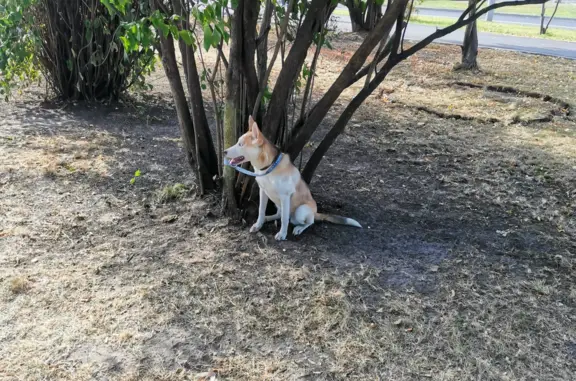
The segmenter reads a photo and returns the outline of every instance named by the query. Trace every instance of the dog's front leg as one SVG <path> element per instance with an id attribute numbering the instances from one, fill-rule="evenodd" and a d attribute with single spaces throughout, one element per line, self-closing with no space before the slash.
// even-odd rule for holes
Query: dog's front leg
<path id="1" fill-rule="evenodd" d="M 285 240 L 287 235 L 289 225 L 290 217 L 290 195 L 286 195 L 281 197 L 280 202 L 281 200 L 281 227 L 280 231 L 276 234 L 275 239 L 278 240 Z"/>
<path id="2" fill-rule="evenodd" d="M 265 213 L 268 201 L 268 197 L 262 188 L 260 188 L 259 191 L 259 209 L 258 218 L 255 224 L 251 227 L 250 231 L 251 233 L 258 232 L 261 228 L 263 225 L 265 221 Z"/>

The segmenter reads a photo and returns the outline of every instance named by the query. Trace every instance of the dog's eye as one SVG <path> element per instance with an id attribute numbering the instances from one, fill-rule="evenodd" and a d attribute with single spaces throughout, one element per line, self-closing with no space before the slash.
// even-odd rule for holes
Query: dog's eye
<path id="1" fill-rule="evenodd" d="M 239 146 L 241 147 L 245 144 L 243 142 L 239 142 Z"/>

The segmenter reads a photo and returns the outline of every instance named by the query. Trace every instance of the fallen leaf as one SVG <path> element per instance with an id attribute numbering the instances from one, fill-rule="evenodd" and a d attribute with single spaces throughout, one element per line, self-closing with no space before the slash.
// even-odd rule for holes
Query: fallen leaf
<path id="1" fill-rule="evenodd" d="M 176 215 L 168 215 L 163 217 L 162 216 L 161 221 L 164 223 L 171 223 L 177 220 L 178 218 L 178 216 Z"/>
<path id="2" fill-rule="evenodd" d="M 215 372 L 211 371 L 210 372 L 206 372 L 200 373 L 195 376 L 195 380 L 198 381 L 217 381 L 217 375 Z"/>

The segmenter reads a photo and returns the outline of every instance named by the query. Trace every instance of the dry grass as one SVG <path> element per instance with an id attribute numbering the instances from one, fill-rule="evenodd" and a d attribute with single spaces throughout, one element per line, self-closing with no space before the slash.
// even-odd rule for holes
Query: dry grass
<path id="1" fill-rule="evenodd" d="M 163 203 L 168 202 L 176 201 L 181 199 L 187 195 L 190 191 L 186 185 L 179 183 L 171 185 L 167 185 L 158 192 L 158 200 Z"/>
<path id="2" fill-rule="evenodd" d="M 27 278 L 17 277 L 12 279 L 11 278 L 9 285 L 9 291 L 13 294 L 20 294 L 24 293 L 30 289 L 31 285 Z"/>
<path id="3" fill-rule="evenodd" d="M 390 81 L 361 108 L 319 169 L 312 187 L 321 209 L 358 218 L 367 228 L 363 230 L 320 224 L 301 237 L 279 244 L 272 239 L 275 228 L 271 223 L 257 236 L 219 216 L 217 202 L 187 196 L 193 179 L 180 148 L 174 112 L 158 106 L 152 125 L 134 117 L 131 109 L 94 111 L 78 107 L 49 118 L 31 102 L 1 105 L 7 122 L 0 127 L 0 272 L 0 380 L 191 380 L 216 374 L 219 380 L 571 380 L 576 369 L 575 194 L 576 143 L 574 120 L 559 114 L 551 123 L 521 123 L 522 116 L 549 111 L 555 105 L 531 99 L 496 100 L 486 91 L 453 87 L 453 81 L 512 86 L 553 96 L 574 104 L 574 68 L 561 60 L 482 50 L 482 74 L 455 73 L 451 69 L 459 54 L 457 48 L 435 46 L 393 71 Z M 316 91 L 322 92 L 343 64 L 337 55 L 352 42 L 342 39 L 334 53 L 322 57 Z M 413 108 L 417 105 L 467 116 L 473 120 L 446 119 Z M 516 102 L 521 117 L 508 121 L 509 104 Z M 156 87 L 159 96 L 170 99 L 165 82 Z M 56 163 L 52 177 L 42 172 L 46 163 Z M 354 88 L 337 101 L 340 110 L 354 92 Z M 143 173 L 132 186 L 129 181 L 138 167 Z M 488 116 L 499 119 L 491 124 L 474 120 Z M 33 124 L 27 119 L 32 110 L 38 110 Z"/>
<path id="4" fill-rule="evenodd" d="M 35 173 L 39 173 L 49 177 L 58 176 L 65 176 L 78 171 L 92 173 L 96 176 L 108 176 L 110 156 L 102 154 L 105 147 L 115 143 L 105 134 L 95 132 L 90 134 L 89 138 L 80 139 L 72 141 L 67 137 L 61 136 L 53 136 L 34 137 L 21 144 L 7 144 L 9 148 L 1 161 L 1 165 L 8 171 L 13 171 L 25 168 Z"/>

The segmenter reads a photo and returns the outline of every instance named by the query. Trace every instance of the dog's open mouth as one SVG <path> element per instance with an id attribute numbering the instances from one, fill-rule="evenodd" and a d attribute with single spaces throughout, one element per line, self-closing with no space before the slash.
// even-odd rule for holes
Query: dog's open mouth
<path id="1" fill-rule="evenodd" d="M 230 160 L 230 165 L 231 165 L 235 166 L 240 164 L 244 162 L 245 158 L 244 156 L 238 156 L 240 157 L 236 157 Z"/>

